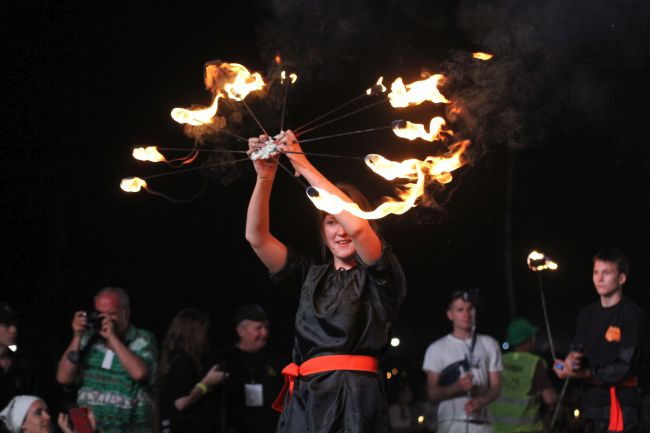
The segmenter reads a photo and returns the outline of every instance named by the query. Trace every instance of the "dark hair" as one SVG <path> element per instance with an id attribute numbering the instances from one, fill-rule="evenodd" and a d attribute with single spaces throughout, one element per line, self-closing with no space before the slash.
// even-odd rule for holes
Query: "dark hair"
<path id="1" fill-rule="evenodd" d="M 160 363 L 158 374 L 159 379 L 165 376 L 169 371 L 171 364 L 170 354 L 176 350 L 180 350 L 188 354 L 192 359 L 197 371 L 200 375 L 202 369 L 201 364 L 201 358 L 208 350 L 208 337 L 207 333 L 210 322 L 209 317 L 204 313 L 200 311 L 192 309 L 183 309 L 177 313 L 172 321 L 164 338 L 162 346 Z"/>
<path id="2" fill-rule="evenodd" d="M 629 262 L 628 258 L 626 254 L 620 250 L 616 249 L 606 249 L 608 250 L 603 250 L 595 254 L 593 258 L 593 262 L 600 261 L 606 262 L 615 263 L 620 274 L 624 274 L 629 277 Z"/>
<path id="3" fill-rule="evenodd" d="M 457 290 L 452 292 L 450 296 L 448 301 L 447 308 L 449 310 L 454 302 L 459 299 L 461 299 L 472 304 L 473 307 L 476 307 L 478 303 L 478 290 Z"/>
<path id="4" fill-rule="evenodd" d="M 364 194 L 359 191 L 355 186 L 346 183 L 338 182 L 335 185 L 364 211 L 368 211 L 372 210 L 371 204 Z M 322 211 L 315 208 L 317 216 L 318 226 L 320 233 L 319 237 L 321 257 L 324 262 L 331 261 L 332 257 L 331 253 L 324 240 L 322 234 L 322 224 L 323 220 L 328 213 Z M 372 229 L 377 233 L 379 232 L 379 226 L 375 220 L 368 220 L 369 223 Z"/>

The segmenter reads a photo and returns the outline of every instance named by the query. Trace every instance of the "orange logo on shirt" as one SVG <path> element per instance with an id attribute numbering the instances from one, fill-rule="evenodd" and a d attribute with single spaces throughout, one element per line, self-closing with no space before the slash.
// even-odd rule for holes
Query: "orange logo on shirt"
<path id="1" fill-rule="evenodd" d="M 610 326 L 607 330 L 605 335 L 605 339 L 609 342 L 620 342 L 621 338 L 621 331 L 619 327 L 614 326 Z"/>

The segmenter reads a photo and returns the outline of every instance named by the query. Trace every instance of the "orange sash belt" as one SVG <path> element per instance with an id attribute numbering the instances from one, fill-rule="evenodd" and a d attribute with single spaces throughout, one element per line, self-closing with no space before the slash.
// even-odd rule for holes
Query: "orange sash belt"
<path id="1" fill-rule="evenodd" d="M 638 377 L 630 377 L 609 388 L 610 394 L 610 422 L 608 428 L 608 430 L 616 432 L 619 431 L 623 431 L 624 425 L 623 415 L 619 401 L 616 394 L 616 386 L 629 387 L 638 386 Z"/>
<path id="2" fill-rule="evenodd" d="M 290 397 L 293 392 L 295 379 L 300 376 L 306 376 L 322 372 L 338 370 L 363 371 L 377 373 L 378 361 L 375 357 L 359 355 L 325 355 L 309 359 L 299 366 L 294 363 L 288 365 L 281 371 L 285 378 L 285 383 L 280 393 L 271 407 L 281 413 L 284 408 L 284 401 L 286 393 L 289 392 Z"/>

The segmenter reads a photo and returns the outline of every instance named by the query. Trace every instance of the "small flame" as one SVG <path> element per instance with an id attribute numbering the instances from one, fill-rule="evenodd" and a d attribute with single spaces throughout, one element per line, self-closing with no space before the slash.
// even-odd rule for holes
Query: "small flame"
<path id="1" fill-rule="evenodd" d="M 408 139 L 412 141 L 418 138 L 431 142 L 439 138 L 439 134 L 442 132 L 442 128 L 446 122 L 442 117 L 435 117 L 431 119 L 429 127 L 429 132 L 427 132 L 424 125 L 407 121 L 404 127 L 400 124 L 393 128 L 393 132 L 399 137 Z M 449 133 L 450 131 L 444 131 Z"/>
<path id="2" fill-rule="evenodd" d="M 553 271 L 558 269 L 558 264 L 554 260 L 542 253 L 534 250 L 528 255 L 527 262 L 529 269 L 535 272 L 546 270 L 550 270 Z"/>
<path id="3" fill-rule="evenodd" d="M 440 92 L 437 86 L 444 78 L 442 74 L 435 74 L 426 79 L 414 82 L 405 86 L 400 76 L 391 85 L 391 91 L 388 95 L 391 105 L 396 108 L 401 108 L 413 105 L 419 105 L 426 101 L 430 101 L 434 103 L 450 103 Z"/>
<path id="4" fill-rule="evenodd" d="M 295 83 L 296 82 L 298 77 L 295 73 L 291 73 L 289 76 L 289 77 L 291 80 L 291 84 Z M 281 73 L 281 82 L 283 85 L 286 78 L 286 71 L 283 70 Z"/>
<path id="5" fill-rule="evenodd" d="M 278 54 L 276 54 L 274 58 L 275 63 L 278 64 L 278 65 L 282 63 L 282 60 L 280 55 Z"/>
<path id="6" fill-rule="evenodd" d="M 383 84 L 383 76 L 380 76 L 374 86 L 366 90 L 366 94 L 368 95 L 372 95 L 378 93 L 382 93 L 386 91 L 387 89 Z"/>
<path id="7" fill-rule="evenodd" d="M 165 162 L 166 158 L 159 152 L 157 146 L 150 146 L 144 147 L 134 148 L 132 154 L 134 158 L 141 161 L 158 162 Z"/>
<path id="8" fill-rule="evenodd" d="M 212 123 L 212 119 L 216 115 L 218 107 L 219 96 L 216 96 L 211 106 L 207 108 L 191 110 L 192 109 L 178 108 L 174 108 L 171 112 L 171 116 L 176 123 L 185 124 L 189 124 L 194 126 L 198 126 Z"/>
<path id="9" fill-rule="evenodd" d="M 120 186 L 121 189 L 126 192 L 139 192 L 143 188 L 147 188 L 146 182 L 142 179 L 138 177 L 131 177 L 122 179 Z"/>
<path id="10" fill-rule="evenodd" d="M 472 57 L 476 59 L 485 61 L 489 60 L 493 58 L 493 55 L 488 53 L 482 52 L 476 52 L 472 54 Z"/>
<path id="11" fill-rule="evenodd" d="M 358 217 L 366 219 L 378 219 L 390 214 L 403 214 L 416 205 L 416 201 L 424 192 L 424 188 L 427 182 L 436 181 L 440 183 L 448 183 L 453 179 L 450 172 L 465 164 L 461 157 L 469 144 L 469 139 L 451 145 L 450 151 L 445 155 L 433 157 L 429 156 L 423 161 L 415 159 L 409 159 L 401 162 L 391 161 L 378 154 L 367 155 L 365 159 L 367 165 L 378 174 L 388 180 L 393 180 L 397 178 L 407 179 L 413 182 L 403 186 L 399 194 L 400 200 L 389 199 L 371 211 L 362 211 L 356 203 L 346 202 L 337 196 L 315 187 L 308 188 L 307 194 L 317 208 L 331 214 L 337 214 L 345 210 Z"/>

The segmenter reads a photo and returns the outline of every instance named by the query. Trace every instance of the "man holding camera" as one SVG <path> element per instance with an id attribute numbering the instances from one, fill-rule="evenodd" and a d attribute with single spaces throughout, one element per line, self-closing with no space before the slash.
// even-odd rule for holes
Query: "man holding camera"
<path id="1" fill-rule="evenodd" d="M 92 408 L 97 422 L 97 429 L 103 433 L 151 433 L 153 425 L 153 405 L 148 390 L 154 379 L 158 355 L 153 335 L 149 332 L 135 327 L 130 322 L 130 302 L 127 293 L 121 288 L 107 287 L 98 292 L 94 300 L 96 312 L 89 314 L 83 311 L 76 311 L 72 322 L 73 338 L 58 364 L 57 381 L 64 385 L 78 385 L 77 402 L 79 406 Z"/>
<path id="2" fill-rule="evenodd" d="M 647 316 L 637 305 L 622 294 L 622 287 L 627 280 L 629 266 L 627 258 L 620 250 L 609 250 L 597 253 L 593 260 L 593 282 L 600 299 L 588 305 L 581 310 L 578 316 L 575 336 L 570 353 L 565 360 L 555 360 L 554 370 L 559 378 L 572 378 L 581 380 L 586 384 L 582 404 L 582 412 L 585 418 L 585 433 L 616 431 L 635 432 L 638 424 L 640 401 L 638 378 L 641 366 L 639 361 L 647 327 Z"/>

